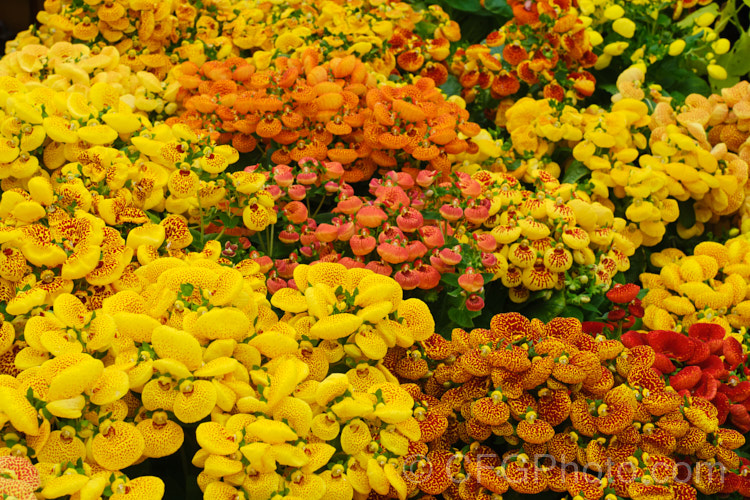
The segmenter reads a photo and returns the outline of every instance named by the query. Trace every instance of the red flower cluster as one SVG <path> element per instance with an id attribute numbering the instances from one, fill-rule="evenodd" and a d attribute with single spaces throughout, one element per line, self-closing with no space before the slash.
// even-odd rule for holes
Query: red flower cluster
<path id="1" fill-rule="evenodd" d="M 593 66 L 597 59 L 576 8 L 570 0 L 544 0 L 535 2 L 512 2 L 515 17 L 498 30 L 489 34 L 484 43 L 457 50 L 450 67 L 464 88 L 463 96 L 471 102 L 479 90 L 489 90 L 492 98 L 499 99 L 516 94 L 524 87 L 533 92 L 540 90 L 546 98 L 551 98 L 561 101 L 566 98 L 566 91 L 572 90 L 580 97 L 590 96 L 594 92 L 595 78 L 585 68 Z M 557 80 L 562 73 L 566 78 Z"/>
<path id="2" fill-rule="evenodd" d="M 727 336 L 724 328 L 720 325 L 704 323 L 694 323 L 686 334 L 664 330 L 651 331 L 646 333 L 631 331 L 622 336 L 622 343 L 629 348 L 638 345 L 649 345 L 655 350 L 656 357 L 653 367 L 664 375 L 669 375 L 669 383 L 678 393 L 697 395 L 711 401 L 719 411 L 719 422 L 723 424 L 729 418 L 732 424 L 743 432 L 750 431 L 750 382 L 745 378 L 750 373 L 744 364 L 747 358 L 740 343 L 733 337 Z"/>

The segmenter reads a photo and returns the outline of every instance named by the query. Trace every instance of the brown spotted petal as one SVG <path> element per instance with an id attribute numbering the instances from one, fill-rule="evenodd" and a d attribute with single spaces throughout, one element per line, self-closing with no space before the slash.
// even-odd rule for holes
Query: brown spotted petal
<path id="1" fill-rule="evenodd" d="M 494 334 L 501 338 L 515 339 L 520 338 L 527 338 L 531 336 L 531 324 L 529 320 L 521 314 L 514 312 L 495 315 L 490 322 L 490 328 Z"/>
<path id="2" fill-rule="evenodd" d="M 478 400 L 471 405 L 471 412 L 472 416 L 485 425 L 493 426 L 497 426 L 507 422 L 510 414 L 509 408 L 507 404 L 501 401 L 497 401 L 490 397 L 486 397 Z"/>
<path id="3" fill-rule="evenodd" d="M 597 431 L 596 419 L 591 414 L 589 411 L 588 404 L 585 398 L 581 397 L 573 401 L 571 405 L 570 417 L 574 428 L 579 433 L 586 436 L 593 436 Z"/>
<path id="4" fill-rule="evenodd" d="M 548 422 L 554 427 L 560 424 L 567 419 L 570 413 L 571 401 L 567 390 L 557 390 L 548 392 L 550 393 L 540 398 L 538 402 L 538 411 L 539 417 Z"/>
<path id="5" fill-rule="evenodd" d="M 641 444 L 641 448 L 648 453 L 655 454 L 670 455 L 676 450 L 676 438 L 664 429 L 656 428 L 650 432 L 642 434 Z"/>
<path id="6" fill-rule="evenodd" d="M 506 478 L 511 488 L 518 493 L 527 494 L 539 494 L 547 488 L 547 477 L 545 472 L 541 469 L 536 467 L 531 463 L 527 463 L 523 465 L 516 461 L 509 463 L 506 467 Z"/>
<path id="7" fill-rule="evenodd" d="M 630 388 L 624 384 L 617 387 L 606 394 L 603 400 L 603 404 L 597 409 L 596 426 L 601 433 L 608 434 L 617 434 L 632 424 L 636 409 L 637 403 L 635 396 Z"/>
<path id="8" fill-rule="evenodd" d="M 577 453 L 577 445 L 569 433 L 561 432 L 554 435 L 547 444 L 549 453 L 558 463 L 567 463 L 572 462 L 576 459 Z"/>
<path id="9" fill-rule="evenodd" d="M 647 389 L 651 392 L 663 392 L 665 385 L 664 380 L 658 372 L 652 368 L 638 365 L 639 366 L 633 366 L 627 376 L 628 382 L 633 386 L 639 386 Z"/>
<path id="10" fill-rule="evenodd" d="M 547 422 L 541 419 L 537 419 L 532 422 L 525 420 L 523 420 L 517 424 L 516 431 L 518 437 L 527 442 L 534 444 L 540 444 L 545 443 L 553 437 L 555 433 L 553 427 Z"/>
<path id="11" fill-rule="evenodd" d="M 693 485 L 702 493 L 706 495 L 714 495 L 721 491 L 723 487 L 723 481 L 726 470 L 724 466 L 720 463 L 700 462 L 694 466 L 693 475 Z"/>
<path id="12" fill-rule="evenodd" d="M 614 385 L 614 378 L 611 371 L 604 366 L 600 366 L 601 376 L 595 382 L 591 382 L 592 378 L 586 379 L 583 384 L 583 389 L 584 389 L 593 396 L 600 397 L 606 394 Z"/>
<path id="13" fill-rule="evenodd" d="M 548 356 L 543 357 L 538 357 L 532 361 L 531 367 L 522 374 L 521 382 L 523 389 L 530 390 L 546 382 L 551 374 L 555 364 L 554 358 Z"/>
<path id="14" fill-rule="evenodd" d="M 655 416 L 661 416 L 674 411 L 678 409 L 681 403 L 682 399 L 676 392 L 651 392 L 648 396 L 642 399 L 641 402 L 650 413 Z"/>
<path id="15" fill-rule="evenodd" d="M 568 493 L 572 496 L 580 495 L 588 500 L 597 500 L 603 496 L 602 486 L 600 481 L 596 476 L 579 471 L 572 471 L 566 478 L 566 484 Z"/>
<path id="16" fill-rule="evenodd" d="M 678 411 L 674 411 L 661 416 L 656 425 L 660 428 L 665 430 L 678 439 L 684 437 L 690 428 L 690 424 L 684 419 L 682 414 Z M 744 444 L 744 437 L 743 442 Z"/>
<path id="17" fill-rule="evenodd" d="M 529 355 L 528 350 L 522 349 L 521 347 L 513 345 L 508 348 L 504 348 L 493 351 L 488 357 L 488 361 L 492 366 L 506 369 L 515 372 L 521 372 L 530 368 L 532 364 L 528 357 Z"/>
<path id="18" fill-rule="evenodd" d="M 472 349 L 472 350 L 462 355 L 458 359 L 459 366 L 472 375 L 480 377 L 485 376 L 490 374 L 491 368 L 487 355 L 484 355 L 480 349 Z"/>
<path id="19" fill-rule="evenodd" d="M 651 484 L 649 484 L 638 482 L 633 482 L 627 485 L 627 494 L 634 500 L 673 500 L 673 494 L 671 490 L 671 486 Z"/>

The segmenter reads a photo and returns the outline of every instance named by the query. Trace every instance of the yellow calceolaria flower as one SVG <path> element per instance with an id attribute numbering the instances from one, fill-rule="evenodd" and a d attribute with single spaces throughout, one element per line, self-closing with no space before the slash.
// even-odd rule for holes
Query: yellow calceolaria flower
<path id="1" fill-rule="evenodd" d="M 661 329 L 668 325 L 682 325 L 683 330 L 689 328 L 692 324 L 705 322 L 718 324 L 724 327 L 728 335 L 736 334 L 736 330 L 750 326 L 750 302 L 746 300 L 747 278 L 746 268 L 750 243 L 745 236 L 729 239 L 725 244 L 709 241 L 698 244 L 690 257 L 672 248 L 652 255 L 651 262 L 660 269 L 660 274 L 644 275 L 643 280 L 650 290 L 643 301 L 646 311 L 643 323 L 650 329 Z"/>
<path id="2" fill-rule="evenodd" d="M 590 107 L 567 124 L 579 131 L 580 139 L 569 133 L 567 146 L 572 148 L 574 158 L 591 170 L 592 200 L 614 209 L 609 199 L 610 194 L 627 199 L 625 218 L 636 224 L 632 237 L 640 244 L 651 246 L 660 242 L 668 224 L 675 223 L 679 215 L 677 203 L 689 199 L 695 200 L 696 223 L 690 228 L 677 227 L 679 234 L 685 239 L 702 233 L 706 224 L 731 213 L 744 212 L 742 201 L 747 188 L 747 155 L 739 155 L 742 137 L 736 125 L 718 123 L 711 128 L 715 132 L 707 134 L 703 124 L 707 122 L 712 107 L 707 99 L 697 95 L 688 96 L 686 108 L 676 114 L 667 101 L 659 101 L 651 113 L 644 101 L 646 95 L 641 86 L 644 76 L 643 70 L 634 65 L 618 78 L 618 95 L 610 111 Z M 533 152 L 542 162 L 564 138 L 544 132 L 544 126 L 536 124 L 536 120 L 521 118 L 532 116 L 531 110 L 546 105 L 544 101 L 521 100 L 508 110 L 507 126 L 519 153 Z M 727 95 L 747 96 L 746 86 L 741 85 L 726 91 Z M 539 120 L 554 120 L 556 113 L 548 111 Z M 717 121 L 727 115 L 717 111 Z M 649 138 L 640 130 L 648 128 Z"/>

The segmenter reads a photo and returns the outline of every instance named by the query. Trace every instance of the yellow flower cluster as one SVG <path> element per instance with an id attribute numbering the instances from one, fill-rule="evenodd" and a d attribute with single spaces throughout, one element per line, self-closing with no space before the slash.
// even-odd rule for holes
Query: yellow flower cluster
<path id="1" fill-rule="evenodd" d="M 657 0 L 640 0 L 625 2 L 614 0 L 584 0 L 580 2 L 580 12 L 588 22 L 593 44 L 597 47 L 597 61 L 594 69 L 603 70 L 615 62 L 633 63 L 652 65 L 678 56 L 691 62 L 696 61 L 702 64 L 709 76 L 717 80 L 726 80 L 727 70 L 719 65 L 716 57 L 727 53 L 731 47 L 730 39 L 720 37 L 721 28 L 713 29 L 718 16 L 714 14 L 718 9 L 689 16 L 695 7 L 711 4 L 713 0 L 688 0 L 677 2 L 664 2 Z M 643 27 L 637 31 L 636 26 Z"/>
<path id="2" fill-rule="evenodd" d="M 615 274 L 630 269 L 629 257 L 633 254 L 638 245 L 629 239 L 625 220 L 614 216 L 612 210 L 572 184 L 562 183 L 543 170 L 526 170 L 536 186 L 536 191 L 528 191 L 514 176 L 507 173 L 480 170 L 471 175 L 482 187 L 480 201 L 487 201 L 489 216 L 477 230 L 457 235 L 459 242 L 468 242 L 469 237 L 480 238 L 483 233 L 489 233 L 498 245 L 494 253 L 496 264 L 490 267 L 495 279 L 500 279 L 510 292 L 510 298 L 515 302 L 523 302 L 529 298 L 531 292 L 564 288 L 567 274 L 608 288 Z M 519 169 L 528 169 L 525 163 Z"/>
<path id="3" fill-rule="evenodd" d="M 450 42 L 460 39 L 460 29 L 437 5 L 418 13 L 407 3 L 378 0 L 350 2 L 295 0 L 282 12 L 274 2 L 254 2 L 249 4 L 235 0 L 209 0 L 196 4 L 187 0 L 156 2 L 141 0 L 47 0 L 38 16 L 39 26 L 22 33 L 8 45 L 9 52 L 38 44 L 50 46 L 57 42 L 82 42 L 95 49 L 112 50 L 120 54 L 123 63 L 135 72 L 146 70 L 163 80 L 176 63 L 187 61 L 200 65 L 209 60 L 223 60 L 234 56 L 251 55 L 256 66 L 264 70 L 275 57 L 300 57 L 308 48 L 322 57 L 342 57 L 349 54 L 367 57 L 370 70 L 386 77 L 397 67 L 407 71 L 422 70 L 447 77 L 447 70 L 432 62 L 425 63 L 425 59 L 443 60 L 448 54 Z M 434 31 L 426 42 L 411 31 L 420 21 L 428 21 Z M 24 62 L 28 66 L 40 64 L 27 55 Z M 395 34 L 400 38 L 399 43 L 388 43 Z M 320 29 L 308 25 L 314 19 Z"/>
<path id="4" fill-rule="evenodd" d="M 193 460 L 204 469 L 198 483 L 213 490 L 242 486 L 250 494 L 279 486 L 276 464 L 297 469 L 288 482 L 291 490 L 302 488 L 315 499 L 339 488 L 357 489 L 406 490 L 397 458 L 407 454 L 409 442 L 420 440 L 419 426 L 412 416 L 414 401 L 382 363 L 389 347 L 407 347 L 434 334 L 435 325 L 426 304 L 416 299 L 403 300 L 401 287 L 393 280 L 363 269 L 349 270 L 336 263 L 297 266 L 294 277 L 301 291 L 272 298 L 287 314 L 279 320 L 266 299 L 265 279 L 257 262 L 247 259 L 233 266 L 221 257 L 216 244 L 182 258 L 159 257 L 137 268 L 105 294 L 84 301 L 66 291 L 55 293 L 51 310 L 16 311 L 19 301 L 8 303 L 15 320 L 2 323 L 0 345 L 3 361 L 0 388 L 0 414 L 11 430 L 3 434 L 1 453 L 33 458 L 41 476 L 42 499 L 78 493 L 83 498 L 95 498 L 107 488 L 138 498 L 162 498 L 164 486 L 155 477 L 129 481 L 119 471 L 145 458 L 168 456 L 181 448 L 184 438 L 183 425 L 211 417 L 211 422 L 199 425 L 196 438 L 203 448 Z M 338 450 L 352 456 L 346 482 L 340 477 L 344 469 L 314 475 Z M 347 373 L 328 372 L 336 364 L 352 367 Z M 310 435 L 315 436 L 305 447 L 297 443 Z M 335 440 L 341 451 L 325 443 Z"/>
<path id="5" fill-rule="evenodd" d="M 712 146 L 705 131 L 711 116 L 702 110 L 674 110 L 666 99 L 656 94 L 658 102 L 651 113 L 644 99 L 646 93 L 639 87 L 644 78 L 641 69 L 633 67 L 622 74 L 618 80 L 619 93 L 609 111 L 593 105 L 583 111 L 567 106 L 552 106 L 551 101 L 523 98 L 507 111 L 504 123 L 508 129 L 517 155 L 531 156 L 553 175 L 559 172 L 558 164 L 551 162 L 556 148 L 571 148 L 575 162 L 566 165 L 566 169 L 585 166 L 591 178 L 578 184 L 590 191 L 592 200 L 598 201 L 629 221 L 628 237 L 637 246 L 651 246 L 660 242 L 668 224 L 676 221 L 680 214 L 678 203 L 693 200 L 696 222 L 690 227 L 677 226 L 678 232 L 684 239 L 703 233 L 705 224 L 737 212 L 743 204 L 747 180 L 747 162 L 717 142 Z M 687 97 L 686 104 L 708 102 L 707 98 L 694 94 Z M 623 201 L 624 214 L 620 213 L 610 198 L 611 194 Z"/>
<path id="6" fill-rule="evenodd" d="M 644 325 L 652 330 L 686 330 L 694 323 L 714 323 L 723 326 L 728 334 L 734 335 L 742 344 L 744 339 L 736 330 L 750 327 L 750 296 L 748 292 L 748 280 L 750 276 L 750 241 L 746 234 L 729 240 L 723 244 L 709 241 L 700 243 L 696 246 L 692 255 L 688 256 L 678 249 L 668 249 L 651 255 L 651 263 L 660 268 L 659 274 L 643 273 L 640 280 L 649 291 L 642 301 L 645 308 Z"/>

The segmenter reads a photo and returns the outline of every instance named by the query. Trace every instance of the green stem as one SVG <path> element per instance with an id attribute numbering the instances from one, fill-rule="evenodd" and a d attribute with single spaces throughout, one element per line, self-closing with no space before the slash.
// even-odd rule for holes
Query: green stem
<path id="1" fill-rule="evenodd" d="M 196 198 L 198 206 L 199 211 L 200 229 L 200 233 L 201 239 L 200 243 L 202 247 L 204 245 L 205 235 L 205 229 L 203 216 L 203 212 L 200 200 L 199 194 Z"/>
<path id="2" fill-rule="evenodd" d="M 271 226 L 269 234 L 268 246 L 269 250 L 269 257 L 273 258 L 273 253 L 275 237 L 275 224 Z"/>
<path id="3" fill-rule="evenodd" d="M 312 215 L 312 219 L 313 218 L 318 214 L 324 203 L 326 198 L 325 194 L 324 194 L 320 202 Z"/>

